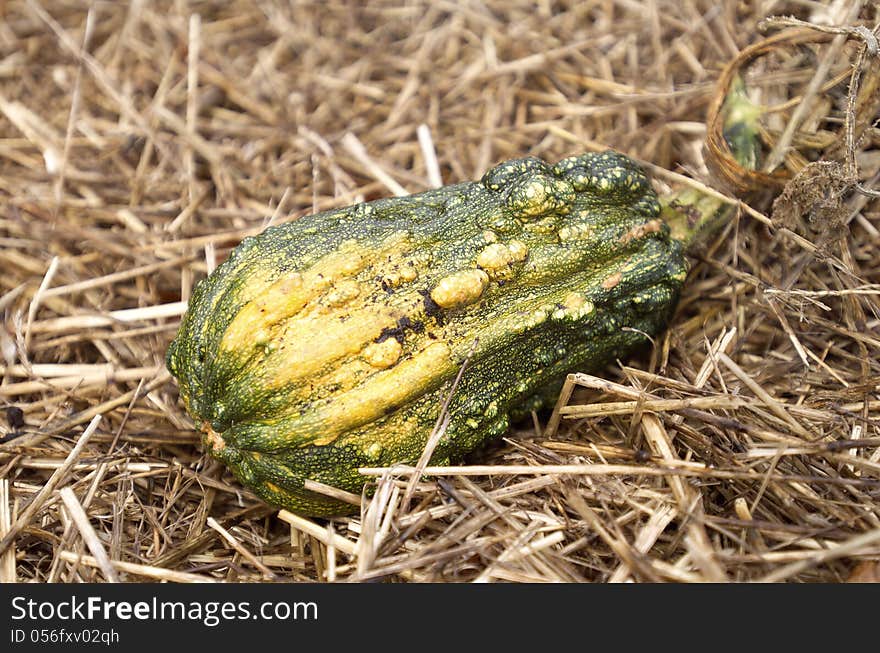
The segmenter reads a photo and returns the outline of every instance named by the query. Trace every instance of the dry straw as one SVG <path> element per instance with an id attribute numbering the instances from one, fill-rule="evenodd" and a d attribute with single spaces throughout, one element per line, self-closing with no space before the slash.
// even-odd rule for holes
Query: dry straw
<path id="1" fill-rule="evenodd" d="M 880 544 L 880 207 L 870 190 L 880 176 L 876 119 L 880 105 L 876 2 L 752 3 L 681 2 L 287 3 L 241 1 L 96 3 L 4 2 L 0 24 L 0 408 L 0 581 L 407 581 L 412 582 L 839 581 L 877 577 Z M 314 483 L 309 487 L 361 507 L 352 518 L 319 521 L 268 508 L 203 453 L 162 359 L 194 287 L 241 239 L 266 227 L 325 209 L 477 177 L 496 161 L 531 154 L 550 160 L 611 146 L 644 162 L 661 193 L 690 184 L 740 208 L 730 224 L 697 254 L 673 325 L 650 350 L 603 370 L 574 370 L 556 410 L 519 426 L 503 440 L 455 466 L 366 470 L 370 492 L 362 497 Z M 765 114 L 761 137 L 780 167 L 747 175 L 726 157 L 714 118 L 724 107 L 716 82 L 731 83 L 738 73 Z M 775 205 L 769 188 L 734 198 L 729 183 L 745 177 L 789 184 Z M 767 22 L 764 7 L 795 18 Z M 726 172 L 727 186 L 709 174 L 709 167 Z"/>

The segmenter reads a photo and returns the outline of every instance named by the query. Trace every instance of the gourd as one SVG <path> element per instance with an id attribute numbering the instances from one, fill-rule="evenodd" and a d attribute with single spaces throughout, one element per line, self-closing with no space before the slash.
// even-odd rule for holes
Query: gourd
<path id="1" fill-rule="evenodd" d="M 405 197 L 379 200 L 299 218 L 244 240 L 216 270 L 196 287 L 177 335 L 167 351 L 167 367 L 177 379 L 184 404 L 202 432 L 205 448 L 266 502 L 311 516 L 349 513 L 353 506 L 303 487 L 307 479 L 357 493 L 365 483 L 357 468 L 417 461 L 448 397 L 448 424 L 433 453 L 432 464 L 445 464 L 503 434 L 512 422 L 553 401 L 567 372 L 594 370 L 648 342 L 668 325 L 688 269 L 683 246 L 660 216 L 661 206 L 643 170 L 626 156 L 611 151 L 570 157 L 551 165 L 533 157 L 498 164 L 476 182 L 461 183 Z M 454 379 L 466 367 L 451 395 Z"/>

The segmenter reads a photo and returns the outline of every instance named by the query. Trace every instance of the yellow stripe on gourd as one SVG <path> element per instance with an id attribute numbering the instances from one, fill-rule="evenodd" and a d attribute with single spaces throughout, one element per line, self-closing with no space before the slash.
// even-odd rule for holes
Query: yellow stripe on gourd
<path id="1" fill-rule="evenodd" d="M 456 369 L 449 346 L 442 342 L 434 342 L 411 358 L 398 363 L 393 368 L 376 373 L 361 385 L 334 398 L 332 402 L 311 410 L 292 427 L 301 432 L 319 432 L 324 434 L 310 441 L 311 445 L 321 446 L 331 443 L 342 433 L 377 419 L 439 386 Z"/>
<path id="2" fill-rule="evenodd" d="M 220 350 L 230 352 L 242 351 L 250 346 L 272 340 L 278 324 L 294 316 L 310 303 L 320 298 L 339 281 L 357 274 L 384 257 L 406 251 L 409 245 L 408 235 L 404 232 L 397 232 L 376 247 L 368 249 L 353 240 L 343 242 L 337 250 L 321 258 L 310 267 L 303 270 L 290 272 L 275 281 L 241 308 L 226 330 L 220 344 Z M 331 290 L 331 300 L 335 299 Z"/>
<path id="3" fill-rule="evenodd" d="M 330 319 L 325 315 L 317 315 L 287 320 L 280 334 L 273 340 L 274 351 L 266 366 L 273 369 L 267 373 L 266 387 L 271 389 L 284 387 L 296 381 L 315 374 L 331 362 L 360 352 L 366 344 L 377 339 L 384 329 L 395 325 L 402 312 L 387 306 L 376 304 L 354 312 L 347 313 L 345 321 Z"/>

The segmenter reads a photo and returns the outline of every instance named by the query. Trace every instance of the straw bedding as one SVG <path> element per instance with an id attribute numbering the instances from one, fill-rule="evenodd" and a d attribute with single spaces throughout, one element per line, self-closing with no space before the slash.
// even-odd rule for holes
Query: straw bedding
<path id="1" fill-rule="evenodd" d="M 581 2 L 278 2 L 222 1 L 99 3 L 27 0 L 0 6 L 0 292 L 2 367 L 0 438 L 0 581 L 365 581 L 816 581 L 877 580 L 880 551 L 880 214 L 874 185 L 878 174 L 876 5 L 868 2 L 692 2 L 604 0 Z M 709 171 L 705 119 L 722 69 L 749 45 L 792 25 L 760 20 L 784 14 L 821 39 L 775 45 L 740 70 L 755 100 L 765 108 L 764 156 L 786 155 L 779 169 L 794 177 L 783 190 L 761 184 L 745 193 L 735 219 L 699 250 L 674 324 L 649 352 L 593 375 L 573 376 L 555 417 L 541 413 L 456 467 L 375 472 L 359 516 L 328 521 L 309 520 L 265 506 L 204 453 L 162 360 L 193 288 L 246 234 L 320 210 L 473 178 L 500 160 L 531 154 L 550 160 L 610 146 L 645 162 L 660 193 L 695 183 L 732 197 L 737 190 Z"/>

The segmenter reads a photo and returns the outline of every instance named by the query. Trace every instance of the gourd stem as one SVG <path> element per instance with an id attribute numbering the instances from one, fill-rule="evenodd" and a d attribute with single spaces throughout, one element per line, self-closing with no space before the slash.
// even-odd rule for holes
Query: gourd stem
<path id="1" fill-rule="evenodd" d="M 682 242 L 687 249 L 692 249 L 727 223 L 735 211 L 735 206 L 693 188 L 684 188 L 661 197 L 661 216 L 670 227 L 673 237 Z M 759 119 L 763 111 L 749 99 L 741 78 L 737 77 L 732 83 L 722 109 L 723 135 L 735 164 L 746 170 L 755 170 L 759 167 L 760 133 Z"/>
<path id="2" fill-rule="evenodd" d="M 661 197 L 661 217 L 670 228 L 672 237 L 682 242 L 686 250 L 694 249 L 709 236 L 726 224 L 733 214 L 735 206 L 693 188 L 686 188 Z"/>

